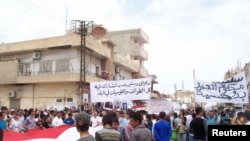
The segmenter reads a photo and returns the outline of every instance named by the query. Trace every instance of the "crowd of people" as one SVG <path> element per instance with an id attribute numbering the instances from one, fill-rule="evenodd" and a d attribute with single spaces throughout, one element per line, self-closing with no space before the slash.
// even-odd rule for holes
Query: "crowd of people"
<path id="1" fill-rule="evenodd" d="M 2 106 L 1 108 L 0 117 L 0 128 L 4 131 L 9 131 L 23 133 L 30 131 L 28 130 L 40 129 L 55 128 L 64 125 L 74 125 L 73 113 L 69 110 L 67 109 L 62 111 L 50 110 L 39 110 L 31 108 L 22 110 L 23 109 L 14 110 L 16 109 L 9 110 L 6 106 Z"/>
<path id="2" fill-rule="evenodd" d="M 9 131 L 21 133 L 29 132 L 29 130 L 39 129 L 56 128 L 65 125 L 71 125 L 75 127 L 79 133 L 80 136 L 78 141 L 152 141 L 206 141 L 207 139 L 208 125 L 250 125 L 250 110 L 241 111 L 234 114 L 237 116 L 233 116 L 233 112 L 229 109 L 225 109 L 221 111 L 213 109 L 206 111 L 201 107 L 197 107 L 193 109 L 182 109 L 178 112 L 173 112 L 167 113 L 163 111 L 158 113 L 150 114 L 144 110 L 138 111 L 128 110 L 124 111 L 120 109 L 107 110 L 94 108 L 83 112 L 76 111 L 72 111 L 66 108 L 62 111 L 52 110 L 46 110 L 29 109 L 9 110 L 6 106 L 2 106 L 0 114 L 0 137 L 2 137 L 5 131 Z M 97 130 L 94 135 L 89 132 L 89 127 L 94 128 L 101 127 L 101 129 Z"/>
<path id="3" fill-rule="evenodd" d="M 103 128 L 96 132 L 95 136 L 90 135 L 94 141 L 106 141 L 110 140 L 129 141 L 207 141 L 208 129 L 208 125 L 250 125 L 250 110 L 248 109 L 244 111 L 235 112 L 235 111 L 228 108 L 221 110 L 211 109 L 206 111 L 201 107 L 197 107 L 193 109 L 182 109 L 178 112 L 174 112 L 166 113 L 163 111 L 157 114 L 150 114 L 145 111 L 135 111 L 129 110 L 125 112 L 121 111 L 103 111 L 99 113 L 97 109 L 93 109 L 93 113 L 91 114 L 83 113 L 85 114 L 85 118 L 89 117 L 89 121 L 84 125 L 86 126 L 85 130 L 78 130 L 81 136 L 82 132 L 88 133 L 88 126 L 95 128 L 99 126 L 103 126 Z M 79 141 L 83 141 L 84 137 L 82 135 Z M 78 126 L 76 123 L 76 129 Z M 76 121 L 78 120 L 76 117 Z"/>

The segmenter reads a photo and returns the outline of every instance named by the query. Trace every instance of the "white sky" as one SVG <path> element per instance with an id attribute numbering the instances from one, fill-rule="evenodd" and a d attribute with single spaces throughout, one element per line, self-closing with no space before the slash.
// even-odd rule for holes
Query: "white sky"
<path id="1" fill-rule="evenodd" d="M 149 54 L 149 59 L 146 63 L 146 68 L 150 74 L 156 74 L 159 84 L 155 85 L 155 90 L 166 93 L 173 93 L 175 83 L 178 89 L 182 89 L 182 82 L 184 82 L 184 90 L 193 90 L 193 70 L 195 70 L 195 75 L 196 79 L 207 81 L 219 81 L 223 80 L 224 74 L 227 70 L 237 67 L 240 63 L 241 67 L 250 60 L 250 12 L 249 8 L 250 4 L 250 0 L 0 0 L 0 41 L 5 43 L 60 35 L 64 34 L 65 29 L 70 27 L 70 20 L 79 20 L 94 21 L 95 23 L 104 25 L 109 30 L 118 30 L 138 28 L 142 28 L 149 37 L 149 43 L 144 45 Z"/>

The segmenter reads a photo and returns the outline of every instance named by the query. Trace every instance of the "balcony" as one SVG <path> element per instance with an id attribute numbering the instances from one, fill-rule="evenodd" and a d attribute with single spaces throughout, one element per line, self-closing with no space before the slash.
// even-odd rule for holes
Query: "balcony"
<path id="1" fill-rule="evenodd" d="M 7 75 L 4 76 L 6 77 L 1 77 L 0 81 L 0 85 L 3 84 L 19 84 L 38 83 L 46 83 L 65 82 L 79 82 L 80 80 L 80 70 L 69 70 L 71 71 L 58 72 L 52 71 L 54 72 L 39 72 L 23 73 L 21 72 L 17 73 L 17 71 L 13 71 L 10 73 L 15 73 L 15 77 L 14 75 L 9 76 Z M 105 81 L 108 79 L 104 77 L 104 76 L 96 74 L 96 73 L 88 71 L 86 71 L 86 81 L 87 83 L 94 82 Z M 109 77 L 112 78 L 112 76 Z"/>
<path id="2" fill-rule="evenodd" d="M 32 72 L 29 74 L 24 74 L 21 72 L 18 73 L 18 75 L 16 83 L 22 84 L 23 83 L 41 83 L 58 82 L 74 82 L 79 81 L 79 70 L 78 72 L 74 70 L 69 70 L 71 71 L 59 72 Z"/>
<path id="3" fill-rule="evenodd" d="M 124 55 L 114 54 L 114 59 L 113 61 L 115 65 L 118 65 L 123 67 L 131 72 L 138 72 L 139 66 L 139 62 L 140 64 L 139 60 L 131 60 L 127 59 Z"/>
<path id="4" fill-rule="evenodd" d="M 134 44 L 132 48 L 131 55 L 132 55 L 139 59 L 140 60 L 148 60 L 148 52 L 146 52 L 140 44 L 136 43 L 137 44 Z"/>
<path id="5" fill-rule="evenodd" d="M 96 56 L 100 56 L 102 58 L 111 58 L 111 49 L 109 47 L 105 46 L 99 42 L 88 36 L 86 38 L 86 48 L 90 50 L 92 54 L 96 54 Z"/>
<path id="6" fill-rule="evenodd" d="M 133 76 L 133 78 L 143 78 L 148 77 L 148 71 L 144 68 L 140 67 L 138 73 L 134 73 Z"/>
<path id="7" fill-rule="evenodd" d="M 141 43 L 148 43 L 149 39 L 148 35 L 141 29 L 139 28 L 140 29 L 136 29 L 128 30 L 133 38 L 140 42 Z"/>
<path id="8" fill-rule="evenodd" d="M 17 79 L 16 77 L 16 82 L 14 82 L 14 84 L 17 83 L 17 84 L 34 83 L 44 83 L 63 82 L 79 82 L 80 80 L 80 70 L 68 70 L 70 71 L 58 72 L 47 72 L 43 73 L 39 72 L 32 72 L 30 75 L 19 73 Z M 104 75 L 97 75 L 96 73 L 88 71 L 86 71 L 86 82 L 88 83 L 92 82 L 103 81 L 108 80 L 102 76 Z"/>
<path id="9" fill-rule="evenodd" d="M 145 43 L 148 43 L 149 38 L 147 34 L 142 30 L 140 28 L 140 34 L 143 39 L 144 39 Z"/>

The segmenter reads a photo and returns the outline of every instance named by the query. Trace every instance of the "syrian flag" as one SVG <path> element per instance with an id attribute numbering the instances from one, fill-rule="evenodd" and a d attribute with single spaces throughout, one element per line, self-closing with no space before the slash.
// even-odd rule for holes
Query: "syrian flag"
<path id="1" fill-rule="evenodd" d="M 4 141 L 65 141 L 76 140 L 80 138 L 80 134 L 77 131 L 75 126 L 69 126 L 65 125 L 57 128 L 39 129 L 32 130 L 25 132 L 27 133 L 22 133 L 7 131 L 4 132 Z M 100 127 L 94 128 L 90 127 L 89 130 L 90 134 L 94 136 L 95 136 L 95 132 L 100 129 L 104 127 L 101 126 Z"/>

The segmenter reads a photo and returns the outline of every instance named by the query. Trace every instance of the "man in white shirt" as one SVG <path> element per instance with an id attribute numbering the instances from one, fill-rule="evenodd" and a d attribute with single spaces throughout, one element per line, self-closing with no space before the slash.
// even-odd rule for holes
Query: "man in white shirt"
<path id="1" fill-rule="evenodd" d="M 90 118 L 91 126 L 94 128 L 102 125 L 102 119 L 99 115 L 98 111 L 95 109 L 93 109 L 92 112 L 92 117 Z"/>
<path id="2" fill-rule="evenodd" d="M 14 132 L 21 132 L 21 126 L 19 120 L 19 116 L 18 115 L 14 115 L 11 121 L 9 126 L 9 130 L 13 131 Z"/>
<path id="3" fill-rule="evenodd" d="M 63 121 L 61 117 L 62 113 L 59 111 L 57 111 L 56 116 L 53 118 L 52 123 L 52 125 L 51 123 L 52 127 L 56 128 L 57 127 L 64 125 Z"/>

